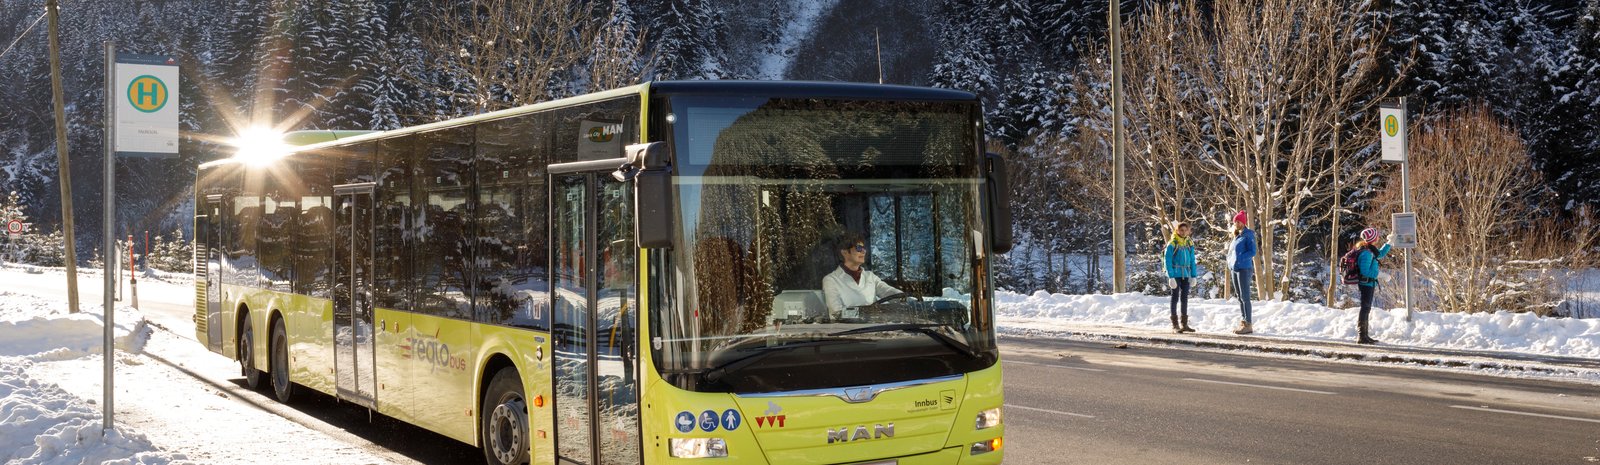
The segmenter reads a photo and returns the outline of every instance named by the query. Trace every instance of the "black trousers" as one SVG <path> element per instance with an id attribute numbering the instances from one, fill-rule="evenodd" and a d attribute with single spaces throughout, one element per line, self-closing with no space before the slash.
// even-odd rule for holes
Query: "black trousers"
<path id="1" fill-rule="evenodd" d="M 1187 318 L 1187 303 L 1190 287 L 1190 278 L 1174 278 L 1177 284 L 1176 288 L 1172 290 L 1171 299 L 1171 307 L 1170 309 L 1171 317 L 1175 320 L 1179 318 L 1179 310 L 1181 307 L 1183 317 Z"/>
<path id="2" fill-rule="evenodd" d="M 1360 292 L 1360 308 L 1358 324 L 1358 328 L 1363 329 L 1367 328 L 1370 314 L 1375 298 L 1375 286 L 1361 285 L 1357 285 Z"/>

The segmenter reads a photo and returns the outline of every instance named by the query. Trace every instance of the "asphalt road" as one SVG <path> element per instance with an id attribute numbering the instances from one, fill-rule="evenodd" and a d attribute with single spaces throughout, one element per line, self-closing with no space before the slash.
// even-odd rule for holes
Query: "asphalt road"
<path id="1" fill-rule="evenodd" d="M 1335 464 L 1579 464 L 1600 462 L 1600 386 L 1553 381 L 1505 378 L 1436 370 L 1309 361 L 1247 354 L 1163 348 L 1118 348 L 1112 343 L 1003 338 L 1006 397 L 1007 464 L 1095 464 L 1208 463 Z M 480 462 L 479 451 L 444 437 L 313 394 L 290 406 L 279 405 L 266 393 L 244 389 L 235 373 L 190 373 L 234 394 L 237 399 L 281 414 L 307 426 L 380 451 L 390 460 L 435 464 Z M 151 281 L 145 304 L 147 317 L 191 338 L 193 333 L 185 286 Z M 60 296 L 59 284 L 13 275 L 8 290 Z M 99 305 L 99 278 L 82 279 L 84 305 Z"/>
<path id="2" fill-rule="evenodd" d="M 1278 464 L 1567 464 L 1600 462 L 1600 387 L 1572 383 L 1515 379 L 1401 367 L 1367 366 L 1265 357 L 1253 355 L 1139 347 L 1118 349 L 1113 344 L 1009 339 L 1004 344 L 1008 463 L 1031 464 L 1267 463 Z"/>

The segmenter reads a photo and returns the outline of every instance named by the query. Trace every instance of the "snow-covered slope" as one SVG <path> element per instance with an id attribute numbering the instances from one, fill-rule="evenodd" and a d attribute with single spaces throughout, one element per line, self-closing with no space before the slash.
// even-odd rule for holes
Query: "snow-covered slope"
<path id="1" fill-rule="evenodd" d="M 1600 358 L 1600 320 L 1539 317 L 1531 314 L 1496 313 L 1458 314 L 1415 312 L 1411 323 L 1404 322 L 1405 309 L 1374 309 L 1371 319 L 1373 337 L 1390 344 L 1417 347 L 1512 352 L 1536 355 Z M 1000 326 L 1009 328 L 1049 330 L 1075 325 L 1107 325 L 1152 328 L 1170 328 L 1168 297 L 1136 294 L 1102 295 L 1067 295 L 1038 292 L 1031 295 L 1002 292 L 997 294 Z M 1312 304 L 1253 301 L 1254 331 L 1259 335 L 1296 339 L 1353 341 L 1356 333 L 1357 309 L 1336 309 Z M 1191 326 L 1205 333 L 1227 333 L 1237 324 L 1239 317 L 1238 302 L 1233 300 L 1191 299 L 1189 303 Z"/>

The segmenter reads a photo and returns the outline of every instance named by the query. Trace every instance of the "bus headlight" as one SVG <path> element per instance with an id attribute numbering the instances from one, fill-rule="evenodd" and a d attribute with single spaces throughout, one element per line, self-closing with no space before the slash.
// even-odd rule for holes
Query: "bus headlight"
<path id="1" fill-rule="evenodd" d="M 1002 417 L 1001 408 L 997 407 L 990 409 L 980 412 L 976 417 L 975 430 L 981 430 L 995 427 L 1000 425 L 1002 421 Z"/>
<path id="2" fill-rule="evenodd" d="M 728 457 L 726 442 L 720 438 L 673 438 L 669 441 L 671 456 L 677 458 L 699 458 Z"/>

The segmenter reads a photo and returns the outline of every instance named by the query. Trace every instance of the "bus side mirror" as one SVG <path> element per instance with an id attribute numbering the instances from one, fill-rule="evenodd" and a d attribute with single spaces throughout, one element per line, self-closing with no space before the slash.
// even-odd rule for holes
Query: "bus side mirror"
<path id="1" fill-rule="evenodd" d="M 636 203 L 634 236 L 641 248 L 670 248 L 675 230 L 672 204 L 674 199 L 671 180 L 672 172 L 667 143 L 662 142 L 629 145 L 626 149 L 628 165 L 634 171 L 631 175 L 634 185 Z"/>
<path id="2" fill-rule="evenodd" d="M 998 254 L 1004 254 L 1013 248 L 1013 229 L 1010 184 L 1007 168 L 1004 158 L 996 153 L 987 153 L 985 158 L 987 162 L 987 192 L 991 202 L 990 215 L 989 219 L 992 226 L 991 239 L 991 252 Z"/>

